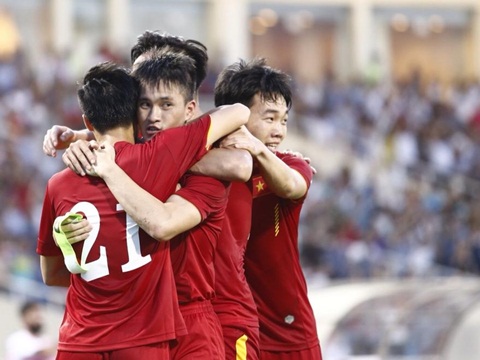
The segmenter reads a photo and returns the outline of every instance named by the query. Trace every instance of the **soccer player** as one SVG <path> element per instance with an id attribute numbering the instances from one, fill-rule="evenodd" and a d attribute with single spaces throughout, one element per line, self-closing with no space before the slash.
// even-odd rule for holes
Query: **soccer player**
<path id="1" fill-rule="evenodd" d="M 218 332 L 211 326 L 213 311 L 208 303 L 214 295 L 214 281 L 213 260 L 219 231 L 221 230 L 219 211 L 205 218 L 204 222 L 186 235 L 183 241 L 179 238 L 172 241 L 171 253 L 181 309 L 191 336 L 179 338 L 179 345 L 174 350 L 175 359 L 182 358 L 183 349 L 190 348 L 197 343 L 197 348 L 214 349 L 215 339 L 207 337 Z M 146 141 L 152 138 L 156 132 L 174 126 L 180 126 L 194 115 L 197 103 L 195 99 L 175 97 L 171 86 L 165 88 L 161 97 L 154 90 L 144 93 L 140 106 L 139 126 Z M 202 47 L 192 40 L 184 41 L 170 35 L 147 31 L 139 37 L 137 43 L 132 49 L 132 61 L 134 69 L 144 61 L 160 56 L 164 51 L 172 51 L 182 53 L 194 59 L 197 68 L 195 85 L 197 90 L 206 73 L 206 53 L 202 56 Z M 225 180 L 247 181 L 250 177 L 252 161 L 247 151 L 231 149 L 213 149 L 191 168 L 192 172 L 211 176 Z M 185 196 L 195 186 L 197 195 L 188 199 L 192 202 L 202 195 L 211 197 L 203 202 L 219 205 L 218 199 L 222 193 L 215 184 L 215 180 L 204 177 L 196 177 L 191 175 L 183 179 L 188 179 L 189 183 L 182 183 L 183 188 L 178 195 Z M 84 172 L 83 168 L 87 168 L 94 159 L 86 143 L 72 145 L 63 156 L 66 165 L 78 172 Z M 118 199 L 128 213 L 135 218 L 142 206 L 152 199 L 142 197 L 131 189 L 123 193 L 130 198 Z M 82 241 L 90 230 L 82 223 L 70 225 L 64 230 L 70 232 L 71 241 Z M 60 144 L 59 133 L 53 127 L 45 136 L 44 149 L 46 153 L 52 154 L 52 149 Z M 115 180 L 119 190 L 126 189 L 127 179 L 119 175 L 111 177 L 112 183 L 105 179 L 111 190 L 115 192 Z M 137 211 L 129 212 L 127 201 L 136 201 L 139 206 L 131 207 Z M 145 217 L 139 216 L 138 221 L 154 216 L 155 212 L 149 211 Z M 150 71 L 149 76 L 162 78 L 160 72 Z M 250 294 L 247 300 L 255 313 L 253 299 Z M 258 321 L 255 314 L 254 322 L 258 339 Z M 201 346 L 202 342 L 211 346 Z M 153 225 L 155 221 L 151 220 L 149 224 Z M 205 69 L 198 72 L 198 67 Z M 140 76 L 135 69 L 136 77 Z M 213 181 L 214 185 L 206 186 Z M 211 354 L 207 358 L 214 359 Z M 77 231 L 81 234 L 76 237 Z M 190 344 L 193 338 L 195 343 Z M 206 332 L 207 327 L 212 328 Z M 201 323 L 208 320 L 206 324 Z"/>
<path id="2" fill-rule="evenodd" d="M 214 272 L 213 261 L 218 238 L 224 218 L 229 183 L 205 176 L 187 174 L 180 180 L 182 187 L 175 195 L 194 204 L 201 214 L 202 223 L 171 241 L 171 255 L 180 309 L 186 323 L 188 335 L 178 338 L 178 345 L 172 348 L 172 360 L 193 358 L 219 360 L 224 360 L 225 354 L 221 326 L 210 302 L 214 295 Z M 163 98 L 171 98 L 172 106 L 178 108 L 177 115 L 172 117 L 169 126 L 180 126 L 184 124 L 183 106 L 191 101 L 193 92 L 178 91 L 178 79 L 168 76 L 175 64 L 156 68 L 148 67 L 148 71 L 143 71 L 145 64 L 156 64 L 160 58 L 144 60 L 134 72 L 134 76 L 140 81 L 142 90 L 139 102 L 139 121 L 148 123 L 155 122 L 157 117 L 161 112 Z M 162 221 L 175 222 L 182 222 L 182 217 L 163 219 L 155 209 L 156 199 L 140 188 L 111 160 L 108 169 L 102 176 L 112 192 L 128 214 L 145 230 L 149 233 L 162 225 Z M 186 83 L 179 88 L 188 88 L 190 84 Z"/>
<path id="3" fill-rule="evenodd" d="M 300 265 L 298 247 L 298 228 L 300 212 L 313 177 L 312 168 L 302 158 L 278 152 L 277 148 L 286 136 L 288 114 L 292 99 L 289 77 L 284 73 L 267 66 L 264 59 L 255 59 L 250 62 L 240 61 L 224 69 L 219 76 L 215 88 L 215 106 L 240 102 L 250 108 L 251 114 L 245 129 L 233 133 L 222 141 L 223 146 L 232 146 L 248 150 L 254 159 L 254 173 L 252 178 L 253 204 L 250 234 L 245 255 L 245 275 L 254 297 L 260 322 L 260 360 L 322 360 L 314 315 L 308 299 L 306 282 Z M 228 276 L 219 277 L 217 281 L 218 303 L 225 303 L 229 300 L 219 289 L 230 286 Z M 239 222 L 249 223 L 245 219 L 249 214 L 246 207 L 237 218 Z M 229 330 L 224 326 L 224 336 L 228 336 Z M 230 199 L 236 195 L 232 186 Z M 217 253 L 218 261 L 225 261 Z M 234 218 L 230 215 L 226 215 L 231 222 Z M 218 273 L 220 265 L 216 264 Z M 221 320 L 225 317 L 220 314 Z"/>
<path id="4" fill-rule="evenodd" d="M 193 112 L 194 117 L 203 114 L 198 105 L 198 89 L 206 76 L 208 59 L 207 48 L 201 43 L 195 40 L 187 39 L 169 34 L 165 32 L 147 30 L 138 37 L 136 43 L 131 49 L 130 55 L 133 68 L 144 60 L 151 58 L 159 51 L 168 51 L 185 55 L 193 60 L 195 68 L 194 84 L 195 90 L 195 94 Z M 46 133 L 43 146 L 44 153 L 52 157 L 56 156 L 56 151 L 64 149 L 77 140 L 94 140 L 93 133 L 87 130 L 75 131 L 65 126 L 55 125 Z M 90 165 L 95 162 L 95 157 L 86 148 L 84 153 L 85 159 L 77 152 L 78 161 L 84 161 L 83 165 L 85 169 L 90 170 Z M 77 164 L 77 158 L 72 157 L 72 160 Z"/>
<path id="5" fill-rule="evenodd" d="M 217 317 L 209 301 L 214 295 L 214 276 L 213 259 L 226 204 L 227 183 L 209 177 L 189 174 L 181 179 L 182 189 L 176 194 L 196 205 L 199 210 L 203 209 L 202 218 L 203 222 L 192 230 L 173 240 L 171 246 L 171 255 L 181 310 L 187 325 L 189 335 L 178 339 L 178 346 L 172 349 L 174 359 L 187 359 L 193 354 L 198 358 L 216 359 L 220 348 L 224 359 L 223 338 Z M 176 88 L 174 79 L 164 76 L 168 69 L 141 71 L 143 63 L 162 56 L 166 52 L 173 52 L 171 44 L 167 49 L 149 48 L 145 50 L 148 54 L 141 63 L 135 62 L 134 73 L 142 85 L 142 93 L 139 103 L 139 125 L 147 142 L 159 131 L 184 124 L 186 119 L 190 119 L 195 111 L 195 102 L 191 94 L 180 91 Z M 153 234 L 148 227 L 159 227 L 161 218 L 155 221 L 156 212 L 146 205 L 150 201 L 155 205 L 155 200 L 145 197 L 145 193 L 138 193 L 139 188 L 120 173 L 104 179 L 127 213 L 149 234 Z M 192 170 L 207 172 L 211 169 L 211 175 L 228 179 L 238 179 L 244 181 L 250 177 L 252 161 L 248 152 L 241 150 L 212 149 L 202 160 L 193 166 Z M 86 228 L 78 237 L 72 236 L 71 241 L 83 241 L 90 230 Z M 73 224 L 65 230 L 76 234 L 81 224 Z M 213 155 L 220 155 L 226 153 L 224 157 L 213 156 L 213 160 L 207 160 Z M 80 153 L 90 152 L 87 145 Z M 77 162 L 74 154 L 70 164 Z M 149 45 L 153 43 L 149 32 Z M 159 79 L 162 86 L 155 86 Z M 234 154 L 239 154 L 243 162 L 239 162 L 239 156 Z M 107 175 L 115 173 L 111 169 Z M 155 39 L 161 36 L 155 33 Z M 154 43 L 161 43 L 161 39 Z"/>
<path id="6" fill-rule="evenodd" d="M 154 240 L 138 229 L 138 225 L 124 212 L 101 179 L 89 177 L 80 177 L 67 169 L 51 177 L 47 186 L 39 232 L 37 251 L 41 256 L 42 277 L 47 285 L 69 286 L 64 319 L 61 326 L 57 359 L 91 359 L 108 354 L 111 359 L 133 359 L 144 358 L 169 359 L 169 342 L 185 332 L 183 319 L 179 311 L 167 242 Z M 163 132 L 146 144 L 133 144 L 135 139 L 133 122 L 137 111 L 138 84 L 126 71 L 111 64 L 103 64 L 93 68 L 88 72 L 78 93 L 86 126 L 94 131 L 96 139 L 115 145 L 117 163 L 137 182 L 163 202 L 173 192 L 180 177 L 220 137 L 232 131 L 247 120 L 249 112 L 242 104 L 221 108 L 186 126 Z M 83 267 L 79 274 L 71 275 L 67 272 L 62 255 L 52 236 L 54 218 L 67 212 L 81 212 L 94 228 L 89 238 L 75 249 Z"/>
<path id="7" fill-rule="evenodd" d="M 153 124 L 146 122 L 141 122 L 139 126 L 145 141 L 149 140 L 155 132 L 172 126 L 178 126 L 202 114 L 198 99 L 198 89 L 206 76 L 208 58 L 206 46 L 196 40 L 186 39 L 163 32 L 155 31 L 146 31 L 137 38 L 136 44 L 131 48 L 131 61 L 134 68 L 145 59 L 159 56 L 163 52 L 171 52 L 185 55 L 193 60 L 195 67 L 195 73 L 193 86 L 195 87 L 194 98 L 185 105 L 185 119 L 180 123 L 172 117 L 177 106 L 172 106 L 171 98 L 165 97 L 161 105 L 163 110 L 162 118 Z M 225 151 L 217 148 L 211 150 L 207 156 L 193 166 L 191 171 L 197 174 L 206 175 L 227 181 L 247 181 L 251 175 L 251 156 L 245 150 Z M 93 134 L 88 131 L 74 131 L 66 126 L 56 125 L 47 131 L 43 144 L 44 153 L 50 156 L 56 156 L 56 151 L 67 148 L 71 144 L 80 139 L 87 140 L 94 140 Z M 77 142 L 63 154 L 64 163 L 73 170 L 82 175 L 91 170 L 91 166 L 95 161 L 95 157 L 88 147 L 88 142 Z M 151 132 L 147 130 L 149 125 Z"/>

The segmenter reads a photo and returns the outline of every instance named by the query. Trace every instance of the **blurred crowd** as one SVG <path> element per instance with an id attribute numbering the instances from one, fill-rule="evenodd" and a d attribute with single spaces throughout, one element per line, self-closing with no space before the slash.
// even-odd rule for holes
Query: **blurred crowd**
<path id="1" fill-rule="evenodd" d="M 324 283 L 331 279 L 380 277 L 445 276 L 456 274 L 477 274 L 480 270 L 480 133 L 480 82 L 459 82 L 445 87 L 434 81 L 425 82 L 419 72 L 412 72 L 411 77 L 402 81 L 356 81 L 344 85 L 331 76 L 317 84 L 300 84 L 296 103 L 297 127 L 306 137 L 323 146 L 324 156 L 322 161 L 328 158 L 328 149 L 342 149 L 344 160 L 327 176 L 317 176 L 303 211 L 302 242 L 301 254 L 309 280 Z"/>
<path id="2" fill-rule="evenodd" d="M 477 193 L 480 182 L 480 84 L 476 82 L 463 82 L 444 87 L 434 82 L 424 83 L 419 73 L 413 73 L 411 78 L 403 82 L 379 81 L 354 81 L 342 84 L 329 74 L 319 83 L 297 82 L 296 97 L 291 117 L 291 130 L 327 150 L 322 159 L 328 158 L 328 149 L 340 149 L 348 160 L 338 164 L 334 172 L 322 173 L 322 163 L 316 163 L 315 154 L 307 154 L 318 170 L 302 215 L 300 252 L 308 281 L 322 285 L 333 279 L 446 275 L 462 272 L 472 274 L 480 272 L 480 204 Z M 28 292 L 30 280 L 40 280 L 38 257 L 35 253 L 37 230 L 46 182 L 51 175 L 63 167 L 60 159 L 45 156 L 42 151 L 44 132 L 54 124 L 63 124 L 75 128 L 82 128 L 81 115 L 76 98 L 76 82 L 79 78 L 68 59 L 50 53 L 32 66 L 20 52 L 13 57 L 0 60 L 0 148 L 0 274 L 0 288 Z M 100 48 L 97 60 L 113 59 L 113 55 Z M 204 94 L 212 91 L 213 81 L 207 82 L 203 88 Z"/>

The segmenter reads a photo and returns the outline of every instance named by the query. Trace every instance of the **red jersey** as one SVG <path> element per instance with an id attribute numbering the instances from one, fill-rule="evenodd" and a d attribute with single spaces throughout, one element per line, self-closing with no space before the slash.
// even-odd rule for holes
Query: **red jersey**
<path id="1" fill-rule="evenodd" d="M 190 174 L 186 174 L 181 181 L 182 188 L 175 193 L 195 205 L 201 214 L 202 222 L 192 229 L 171 240 L 171 256 L 179 304 L 189 303 L 193 301 L 211 300 L 215 294 L 214 287 L 215 283 L 214 258 L 215 251 L 222 227 L 225 215 L 225 209 L 227 205 L 229 184 L 210 177 Z"/>
<path id="2" fill-rule="evenodd" d="M 260 349 L 274 351 L 294 351 L 309 348 L 318 344 L 318 340 L 314 315 L 307 296 L 307 286 L 300 263 L 298 245 L 298 229 L 300 213 L 305 197 L 295 201 L 281 198 L 272 193 L 261 176 L 253 175 L 253 188 L 254 194 L 251 233 L 245 257 L 245 269 L 248 282 L 252 290 L 258 311 L 260 324 Z M 302 174 L 309 187 L 312 181 L 313 173 L 309 165 L 302 159 L 287 154 L 277 153 L 276 155 L 292 168 Z"/>
<path id="3" fill-rule="evenodd" d="M 246 281 L 244 269 L 244 258 L 247 241 L 250 235 L 252 203 L 252 194 L 251 183 L 233 182 L 230 190 L 225 219 L 215 255 L 215 286 L 216 296 L 213 300 L 214 308 L 223 326 L 240 326 L 245 325 L 258 327 L 258 318 L 256 308 L 251 291 Z"/>
<path id="4" fill-rule="evenodd" d="M 167 341 L 185 334 L 185 326 L 179 310 L 170 257 L 169 243 L 157 241 L 147 235 L 121 208 L 102 179 L 93 177 L 81 177 L 67 169 L 52 176 L 47 185 L 36 252 L 44 256 L 62 256 L 61 250 L 55 245 L 52 235 L 52 228 L 55 218 L 68 212 L 81 212 L 85 214 L 93 228 L 88 239 L 73 246 L 87 268 L 85 273 L 70 276 L 71 283 L 67 293 L 65 314 L 60 329 L 58 349 L 68 351 L 93 352 L 113 350 Z M 205 116 L 200 120 L 183 127 L 162 131 L 146 144 L 134 144 L 119 142 L 115 144 L 116 161 L 132 179 L 160 200 L 165 201 L 175 190 L 176 185 L 183 173 L 205 154 L 206 137 L 210 126 L 210 116 Z"/>

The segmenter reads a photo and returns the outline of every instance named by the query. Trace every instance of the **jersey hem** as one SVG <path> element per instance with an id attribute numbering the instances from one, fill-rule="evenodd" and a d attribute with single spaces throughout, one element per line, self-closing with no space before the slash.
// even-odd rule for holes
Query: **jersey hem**
<path id="1" fill-rule="evenodd" d="M 62 351 L 77 352 L 100 352 L 116 350 L 147 345 L 151 344 L 162 343 L 173 341 L 180 336 L 185 335 L 187 331 L 179 331 L 175 333 L 169 333 L 165 335 L 161 336 L 157 335 L 148 337 L 141 340 L 137 340 L 134 342 L 125 342 L 106 345 L 99 347 L 98 344 L 79 344 L 71 345 L 64 343 L 59 342 L 58 346 L 58 350 Z"/>
<path id="2" fill-rule="evenodd" d="M 310 349 L 315 347 L 320 344 L 318 339 L 304 343 L 300 344 L 288 344 L 282 343 L 270 344 L 266 344 L 261 341 L 260 341 L 262 345 L 261 348 L 262 351 L 280 352 L 289 351 L 298 351 Z"/>

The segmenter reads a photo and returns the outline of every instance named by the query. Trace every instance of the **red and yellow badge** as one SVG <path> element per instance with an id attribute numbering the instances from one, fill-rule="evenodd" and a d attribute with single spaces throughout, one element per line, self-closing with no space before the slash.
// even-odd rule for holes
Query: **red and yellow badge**
<path id="1" fill-rule="evenodd" d="M 253 192 L 253 198 L 259 197 L 267 194 L 270 193 L 268 186 L 262 176 L 254 176 L 252 180 Z"/>

